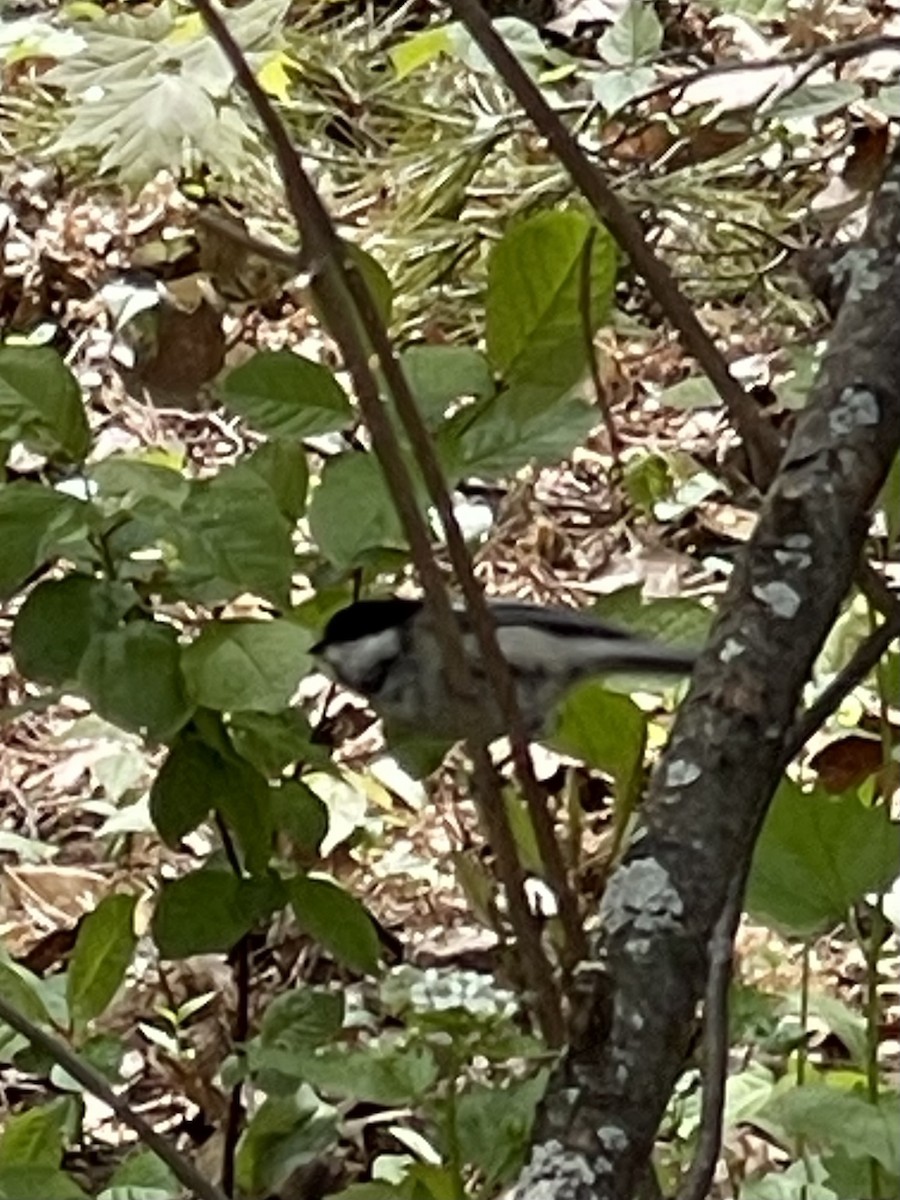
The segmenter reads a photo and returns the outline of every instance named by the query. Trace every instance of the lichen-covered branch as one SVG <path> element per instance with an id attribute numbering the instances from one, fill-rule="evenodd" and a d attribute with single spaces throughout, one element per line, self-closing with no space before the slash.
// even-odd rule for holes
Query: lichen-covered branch
<path id="1" fill-rule="evenodd" d="M 896 150 L 873 208 L 866 237 L 839 264 L 848 284 L 821 373 L 763 506 L 758 527 L 736 569 L 711 637 L 650 788 L 641 826 L 603 897 L 595 966 L 582 972 L 578 1028 L 569 1052 L 554 1076 L 537 1124 L 531 1159 L 520 1181 L 518 1196 L 578 1200 L 631 1197 L 648 1160 L 660 1118 L 684 1059 L 707 974 L 708 946 L 733 877 L 746 871 L 758 827 L 781 774 L 805 681 L 855 575 L 868 529 L 869 511 L 900 444 L 900 154 Z"/>

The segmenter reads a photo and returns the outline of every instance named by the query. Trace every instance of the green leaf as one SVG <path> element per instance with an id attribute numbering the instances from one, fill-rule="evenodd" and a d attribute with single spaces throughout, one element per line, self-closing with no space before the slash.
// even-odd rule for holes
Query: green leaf
<path id="1" fill-rule="evenodd" d="M 688 647 L 699 647 L 706 640 L 716 613 L 700 601 L 685 597 L 666 597 L 650 600 L 644 600 L 641 584 L 623 587 L 599 599 L 590 611 L 600 619 L 620 625 L 634 633 L 643 635 L 666 644 Z"/>
<path id="2" fill-rule="evenodd" d="M 22 1166 L 17 1165 L 3 1167 L 0 1171 L 0 1200 L 88 1200 L 88 1196 L 74 1181 L 68 1174 L 50 1167 L 40 1166 Z"/>
<path id="3" fill-rule="evenodd" d="M 284 516 L 269 485 L 252 472 L 236 468 L 224 469 L 211 480 L 194 483 L 169 537 L 178 546 L 180 561 L 173 567 L 172 578 L 184 596 L 208 604 L 225 602 L 245 592 L 263 597 L 282 607 L 288 606 L 294 561 L 292 525 Z"/>
<path id="4" fill-rule="evenodd" d="M 203 869 L 178 879 L 163 881 L 152 923 L 152 931 L 161 957 L 177 959 L 207 953 L 226 953 L 259 921 L 267 918 L 285 903 L 284 889 L 276 876 L 240 879 L 228 871 Z"/>
<path id="5" fill-rule="evenodd" d="M 227 723 L 228 736 L 236 753 L 249 762 L 268 778 L 279 776 L 287 767 L 314 757 L 318 750 L 311 745 L 312 730 L 307 719 L 299 709 L 292 708 L 276 714 L 249 712 L 232 714 Z"/>
<path id="6" fill-rule="evenodd" d="M 431 429 L 439 424 L 449 406 L 462 397 L 486 398 L 494 394 L 494 382 L 489 365 L 483 354 L 471 347 L 444 345 L 414 345 L 404 351 L 400 358 L 403 371 L 423 418 Z"/>
<path id="7" fill-rule="evenodd" d="M 650 0 L 631 0 L 612 25 L 597 42 L 597 53 L 602 60 L 613 66 L 624 66 L 636 63 L 659 52 L 662 44 L 663 28 Z"/>
<path id="8" fill-rule="evenodd" d="M 18 668 L 23 674 L 40 683 L 58 686 L 76 680 L 79 665 L 92 637 L 96 634 L 114 629 L 123 615 L 138 600 L 131 587 L 73 573 L 62 580 L 50 580 L 40 583 L 29 593 L 16 618 L 12 634 L 12 649 Z"/>
<path id="9" fill-rule="evenodd" d="M 672 494 L 675 483 L 667 460 L 660 454 L 650 453 L 629 458 L 625 465 L 623 482 L 630 502 L 646 514 L 652 513 L 656 504 Z"/>
<path id="10" fill-rule="evenodd" d="M 352 422 L 354 413 L 347 396 L 331 372 L 319 363 L 286 350 L 258 352 L 250 359 L 230 372 L 218 387 L 218 395 L 227 409 L 246 418 L 253 427 L 271 436 L 299 439 L 341 430 Z"/>
<path id="11" fill-rule="evenodd" d="M 109 1181 L 108 1190 L 102 1194 L 102 1200 L 130 1200 L 129 1196 L 122 1189 L 153 1191 L 173 1200 L 181 1193 L 181 1186 L 167 1165 L 150 1150 L 138 1150 L 127 1157 L 117 1167 Z M 135 1200 L 143 1200 L 140 1191 L 136 1191 Z"/>
<path id="12" fill-rule="evenodd" d="M 0 957 L 0 994 L 3 998 L 31 1020 L 40 1024 L 49 1023 L 50 1015 L 42 993 L 42 981 L 25 968 L 8 960 L 4 957 Z"/>
<path id="13" fill-rule="evenodd" d="M 629 104 L 634 98 L 651 89 L 657 81 L 657 73 L 650 67 L 634 66 L 628 65 L 621 69 L 603 69 L 591 74 L 590 79 L 591 90 L 594 98 L 602 108 L 606 117 L 613 116 Z"/>
<path id="14" fill-rule="evenodd" d="M 342 243 L 347 265 L 357 270 L 366 284 L 377 314 L 384 325 L 390 325 L 393 301 L 393 288 L 388 274 L 375 257 L 356 243 L 344 241 Z M 360 329 L 361 336 L 367 340 L 365 331 Z"/>
<path id="15" fill-rule="evenodd" d="M 236 833 L 246 856 L 248 869 L 253 873 L 263 871 L 270 857 L 273 827 L 270 803 L 270 790 L 264 777 L 249 764 L 239 759 L 227 759 L 206 743 L 189 734 L 172 749 L 152 785 L 150 796 L 150 813 L 161 837 L 174 848 L 186 834 L 196 828 L 212 810 L 222 813 Z"/>
<path id="16" fill-rule="evenodd" d="M 847 80 L 837 80 L 823 84 L 806 84 L 778 99 L 767 112 L 767 119 L 781 121 L 820 118 L 845 109 L 865 95 L 864 90 L 860 83 Z"/>
<path id="17" fill-rule="evenodd" d="M 131 963 L 137 941 L 134 925 L 135 896 L 113 893 L 101 899 L 96 908 L 81 921 L 67 980 L 67 996 L 73 1019 L 85 1023 L 100 1015 L 110 1003 L 118 990 Z"/>
<path id="18" fill-rule="evenodd" d="M 308 1055 L 302 1065 L 303 1075 L 317 1090 L 340 1099 L 353 1097 L 358 1101 L 391 1106 L 421 1102 L 433 1089 L 438 1076 L 438 1067 L 430 1050 L 423 1046 L 412 1046 L 386 1039 L 359 1049 L 340 1046 L 324 1047 Z"/>
<path id="19" fill-rule="evenodd" d="M 343 964 L 360 973 L 373 973 L 377 968 L 380 955 L 380 945 L 374 925 L 362 904 L 330 880 L 318 877 L 298 876 L 288 882 L 290 902 L 298 923 L 305 932 L 323 945 Z"/>
<path id="20" fill-rule="evenodd" d="M 308 987 L 303 987 L 275 997 L 267 1007 L 260 1030 L 260 1045 L 287 1055 L 308 1053 L 311 1049 L 330 1041 L 342 1028 L 345 1011 L 344 994 Z"/>
<path id="21" fill-rule="evenodd" d="M 317 855 L 328 832 L 329 820 L 327 807 L 319 797 L 301 782 L 291 780 L 283 782 L 271 791 L 273 822 L 278 830 L 290 836 L 301 849 L 312 855 Z"/>
<path id="22" fill-rule="evenodd" d="M 313 666 L 307 651 L 314 640 L 310 632 L 290 620 L 275 619 L 268 621 L 224 621 L 207 623 L 197 638 L 182 651 L 182 666 L 189 694 L 198 705 L 224 712 L 255 710 L 259 712 L 277 714 L 288 706 L 300 681 Z"/>
<path id="23" fill-rule="evenodd" d="M 437 25 L 417 32 L 407 37 L 400 43 L 390 48 L 388 52 L 397 79 L 401 80 L 418 69 L 429 64 L 443 54 L 451 55 L 453 48 L 448 25 Z"/>
<path id="24" fill-rule="evenodd" d="M 488 358 L 509 384 L 521 383 L 556 391 L 557 396 L 570 389 L 584 374 L 587 358 L 582 310 L 582 281 L 584 249 L 593 230 L 594 238 L 591 253 L 591 331 L 596 330 L 609 313 L 616 276 L 616 250 L 609 232 L 582 213 L 570 210 L 540 213 L 513 226 L 491 253 L 488 265 L 488 285 L 486 301 L 486 331 Z"/>
<path id="25" fill-rule="evenodd" d="M 456 1113 L 456 1135 L 463 1160 L 480 1168 L 489 1187 L 511 1180 L 523 1163 L 537 1106 L 545 1093 L 549 1072 L 543 1070 L 529 1079 L 511 1081 L 504 1087 L 479 1085 L 470 1086 L 458 1099 Z"/>
<path id="26" fill-rule="evenodd" d="M 337 1112 L 316 1097 L 310 1088 L 303 1086 L 292 1096 L 268 1097 L 255 1113 L 240 1140 L 236 1164 L 237 1183 L 243 1195 L 261 1196 L 282 1191 L 282 1186 L 294 1171 L 317 1158 L 337 1141 Z"/>
<path id="27" fill-rule="evenodd" d="M 263 443 L 247 458 L 243 460 L 237 469 L 246 472 L 253 472 L 270 488 L 280 511 L 292 525 L 305 513 L 309 479 L 309 467 L 303 447 L 297 443 L 280 439 L 274 439 Z"/>
<path id="28" fill-rule="evenodd" d="M 336 566 L 347 567 L 353 566 L 366 551 L 383 547 L 403 549 L 406 544 L 401 525 L 386 486 L 381 468 L 372 455 L 363 453 L 346 453 L 327 462 L 310 504 L 308 518 L 312 536 L 322 553 Z"/>
<path id="29" fill-rule="evenodd" d="M 857 1090 L 850 1092 L 820 1082 L 791 1088 L 772 1099 L 759 1114 L 768 1126 L 795 1138 L 802 1138 L 811 1148 L 841 1149 L 853 1158 L 867 1156 L 875 1160 L 891 1175 L 900 1175 L 900 1124 L 897 1120 L 898 1097 L 896 1092 L 883 1091 L 876 1106 Z"/>
<path id="30" fill-rule="evenodd" d="M 539 33 L 532 22 L 513 16 L 500 16 L 493 21 L 494 28 L 529 73 L 536 74 L 548 53 Z M 496 74 L 495 69 L 468 30 L 461 22 L 454 22 L 448 28 L 454 55 L 473 71 L 484 74 Z"/>
<path id="31" fill-rule="evenodd" d="M 745 906 L 754 917 L 790 937 L 809 938 L 842 922 L 852 906 L 868 892 L 888 888 L 900 871 L 900 827 L 892 823 L 884 806 L 866 807 L 854 791 L 834 798 L 819 788 L 804 793 L 793 781 L 784 779 L 777 792 L 755 850 Z"/>
<path id="32" fill-rule="evenodd" d="M 91 467 L 88 476 L 97 486 L 101 497 L 117 501 L 116 510 L 132 508 L 141 500 L 149 498 L 160 501 L 175 510 L 180 510 L 191 489 L 191 484 L 176 467 L 124 456 L 113 456 Z"/>
<path id="33" fill-rule="evenodd" d="M 0 439 L 11 442 L 20 441 L 33 451 L 53 457 L 60 456 L 75 462 L 83 460 L 90 446 L 90 433 L 79 384 L 58 353 L 50 347 L 0 346 Z"/>
<path id="34" fill-rule="evenodd" d="M 583 759 L 588 765 L 611 774 L 616 783 L 617 803 L 623 818 L 629 813 L 639 793 L 647 732 L 647 717 L 629 697 L 610 692 L 598 681 L 591 680 L 577 686 L 564 698 L 552 740 L 566 752 Z"/>
<path id="35" fill-rule="evenodd" d="M 708 408 L 716 408 L 721 406 L 723 402 L 719 392 L 705 374 L 688 377 L 661 391 L 658 397 L 659 403 L 666 407 L 686 411 Z"/>
<path id="36" fill-rule="evenodd" d="M 488 478 L 510 474 L 529 464 L 545 465 L 559 461 L 580 444 L 597 422 L 596 413 L 578 396 L 570 395 L 560 398 L 555 389 L 537 388 L 523 385 L 510 388 L 496 396 L 462 409 L 444 424 L 438 434 L 438 449 L 449 476 L 457 478 L 468 474 Z"/>
<path id="37" fill-rule="evenodd" d="M 72 1122 L 75 1110 L 73 1099 L 64 1097 L 6 1117 L 0 1138 L 0 1168 L 29 1165 L 47 1168 L 57 1168 L 61 1161 L 66 1131 Z"/>
<path id="38" fill-rule="evenodd" d="M 98 634 L 92 637 L 78 669 L 78 681 L 85 695 L 99 715 L 127 730 L 140 733 L 151 741 L 167 741 L 190 719 L 194 707 L 187 698 L 181 668 L 177 635 L 174 629 L 154 622 L 135 621 L 122 628 Z"/>
<path id="39" fill-rule="evenodd" d="M 82 539 L 86 535 L 89 506 L 73 497 L 56 492 L 43 485 L 25 481 L 20 481 L 0 486 L 0 600 L 10 598 L 36 569 L 57 557 L 69 542 Z"/>

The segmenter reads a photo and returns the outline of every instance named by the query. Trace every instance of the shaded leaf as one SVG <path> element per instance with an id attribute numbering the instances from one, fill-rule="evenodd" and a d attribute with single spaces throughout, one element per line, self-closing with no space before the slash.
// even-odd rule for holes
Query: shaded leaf
<path id="1" fill-rule="evenodd" d="M 884 806 L 866 807 L 853 791 L 835 798 L 818 788 L 806 793 L 790 780 L 784 779 L 777 792 L 755 850 L 745 906 L 754 917 L 789 936 L 808 938 L 843 921 L 851 907 L 868 892 L 887 888 L 900 871 L 900 828 L 892 823 Z"/>
<path id="2" fill-rule="evenodd" d="M 11 484 L 0 485 L 0 600 L 10 598 L 37 568 L 51 561 L 61 553 L 69 542 L 81 540 L 86 534 L 90 507 L 83 502 L 39 484 L 26 481 L 18 481 Z"/>
<path id="3" fill-rule="evenodd" d="M 79 384 L 58 353 L 49 347 L 18 346 L 0 346 L 0 438 L 10 442 L 21 441 L 33 451 L 78 462 L 84 458 L 90 445 L 90 432 Z"/>
<path id="4" fill-rule="evenodd" d="M 252 358 L 229 372 L 217 389 L 223 404 L 231 411 L 246 418 L 253 427 L 271 436 L 298 439 L 340 430 L 350 424 L 353 418 L 353 408 L 333 373 L 319 363 L 286 350 L 257 352 Z"/>
<path id="5" fill-rule="evenodd" d="M 494 394 L 494 382 L 489 365 L 483 354 L 471 347 L 446 345 L 414 345 L 404 351 L 400 359 L 403 370 L 424 420 L 431 428 L 438 424 L 449 406 L 461 397 L 469 396 L 481 399 Z"/>
<path id="6" fill-rule="evenodd" d="M 616 250 L 609 232 L 579 211 L 542 212 L 513 226 L 494 249 L 489 259 L 486 304 L 486 333 L 488 358 L 509 384 L 517 383 L 554 390 L 558 396 L 578 382 L 585 370 L 587 359 L 581 304 L 583 255 L 589 236 L 594 235 L 591 257 L 591 328 L 595 331 L 610 310 L 616 273 Z"/>
<path id="7" fill-rule="evenodd" d="M 79 665 L 78 680 L 83 692 L 98 714 L 125 729 L 143 734 L 149 741 L 167 741 L 190 719 L 193 707 L 187 696 L 180 667 L 180 653 L 175 629 L 154 622 L 135 621 L 122 628 L 94 635 Z"/>
<path id="8" fill-rule="evenodd" d="M 361 903 L 330 880 L 298 875 L 287 884 L 291 905 L 298 923 L 303 930 L 322 944 L 343 964 L 360 973 L 370 973 L 376 970 L 380 954 L 379 940 L 374 925 Z"/>
<path id="9" fill-rule="evenodd" d="M 237 1181 L 244 1194 L 258 1196 L 280 1191 L 281 1187 L 295 1170 L 316 1158 L 337 1141 L 337 1112 L 322 1101 L 307 1087 L 301 1087 L 293 1096 L 268 1097 L 259 1107 L 240 1139 L 236 1162 Z"/>
<path id="10" fill-rule="evenodd" d="M 199 705 L 222 712 L 249 711 L 277 714 L 288 706 L 300 681 L 310 670 L 313 662 L 306 652 L 314 640 L 310 632 L 290 620 L 276 619 L 268 621 L 221 621 L 206 623 L 199 636 L 182 651 L 182 667 L 190 697 Z"/>
<path id="11" fill-rule="evenodd" d="M 67 995 L 71 1013 L 75 1021 L 86 1022 L 100 1015 L 112 1000 L 118 990 L 131 963 L 137 942 L 134 921 L 136 897 L 124 894 L 114 894 L 102 898 L 96 908 L 81 921 L 67 979 Z"/>
<path id="12" fill-rule="evenodd" d="M 161 887 L 152 924 L 152 931 L 161 957 L 177 959 L 203 953 L 226 953 L 259 921 L 265 920 L 285 903 L 285 893 L 280 881 L 274 876 L 240 880 L 232 872 L 204 869 L 174 880 L 165 880 Z"/>
<path id="13" fill-rule="evenodd" d="M 402 549 L 406 544 L 400 521 L 388 492 L 380 466 L 371 454 L 349 453 L 328 461 L 323 469 L 319 485 L 313 493 L 308 516 L 311 533 L 320 550 L 335 566 L 348 567 L 356 563 L 364 552 L 383 547 Z"/>

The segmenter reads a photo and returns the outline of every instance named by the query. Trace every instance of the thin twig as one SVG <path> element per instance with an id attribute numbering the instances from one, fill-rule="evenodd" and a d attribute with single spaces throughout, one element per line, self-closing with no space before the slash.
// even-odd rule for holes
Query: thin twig
<path id="1" fill-rule="evenodd" d="M 746 446 L 755 481 L 762 489 L 772 479 L 781 453 L 780 439 L 773 427 L 764 420 L 756 404 L 730 372 L 727 363 L 678 286 L 668 268 L 649 247 L 638 218 L 622 203 L 598 166 L 590 161 L 495 29 L 478 0 L 451 0 L 453 9 L 544 137 L 579 189 L 601 217 L 630 258 L 654 298 L 677 331 L 687 351 L 692 354 L 716 388 Z"/>
<path id="2" fill-rule="evenodd" d="M 487 669 L 512 732 L 514 749 L 520 745 L 517 763 L 526 796 L 530 761 L 524 737 L 515 737 L 520 725 L 510 672 L 497 643 L 493 622 L 471 567 L 471 563 L 433 447 L 391 345 L 389 337 L 362 275 L 351 266 L 329 215 L 295 151 L 286 130 L 210 0 L 195 0 L 195 5 L 235 73 L 272 142 L 292 213 L 303 244 L 303 256 L 312 276 L 311 284 L 328 327 L 340 348 L 392 498 L 408 538 L 413 559 L 435 621 L 435 632 L 449 686 L 459 695 L 472 697 L 473 708 L 477 703 L 477 694 L 457 623 L 431 545 L 428 527 L 419 509 L 414 486 L 369 361 L 368 343 L 372 346 L 431 495 L 443 523 L 452 562 L 464 596 Z M 525 968 L 545 1033 L 551 1035 L 560 1022 L 550 1016 L 559 1010 L 558 994 L 532 923 L 516 931 Z M 476 753 L 476 784 L 490 792 L 490 781 L 477 768 L 480 753 Z M 512 921 L 523 905 L 510 903 Z M 561 912 L 566 904 L 565 892 L 559 896 Z"/>
<path id="3" fill-rule="evenodd" d="M 621 440 L 617 431 L 601 376 L 594 334 L 592 315 L 592 264 L 593 250 L 596 240 L 596 226 L 589 231 L 582 251 L 580 285 L 580 307 L 583 338 L 597 405 L 602 416 L 607 432 L 614 469 L 620 469 Z"/>
<path id="4" fill-rule="evenodd" d="M 42 1051 L 89 1092 L 108 1106 L 119 1120 L 137 1134 L 143 1144 L 153 1151 L 172 1171 L 182 1184 L 201 1200 L 229 1200 L 215 1184 L 203 1176 L 192 1163 L 161 1135 L 123 1099 L 117 1095 L 103 1075 L 77 1055 L 62 1041 L 34 1023 L 0 994 L 0 1019 L 28 1040 L 31 1045 Z"/>
<path id="5" fill-rule="evenodd" d="M 789 763 L 839 706 L 843 699 L 868 676 L 895 639 L 900 638 L 900 600 L 895 600 L 892 611 L 875 631 L 861 643 L 847 665 L 810 706 L 798 718 L 788 738 L 784 755 L 785 763 Z"/>

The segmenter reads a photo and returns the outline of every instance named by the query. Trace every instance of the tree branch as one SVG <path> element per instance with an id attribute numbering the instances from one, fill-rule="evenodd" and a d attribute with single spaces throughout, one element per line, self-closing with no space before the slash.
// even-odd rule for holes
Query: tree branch
<path id="1" fill-rule="evenodd" d="M 845 262 L 853 274 L 820 373 L 761 511 L 759 523 L 739 562 L 641 813 L 642 824 L 603 895 L 594 976 L 585 987 L 580 1036 L 554 1075 L 536 1126 L 532 1160 L 523 1174 L 518 1195 L 573 1200 L 623 1200 L 631 1196 L 651 1151 L 656 1131 L 688 1047 L 697 1005 L 707 981 L 710 942 L 735 878 L 744 878 L 765 812 L 786 763 L 809 726 L 794 724 L 805 681 L 855 575 L 868 531 L 868 514 L 900 445 L 900 236 L 900 149 L 895 150 L 873 208 L 862 247 Z M 868 658 L 891 639 L 884 625 L 866 651 Z M 826 705 L 821 697 L 813 719 L 821 718 Z M 846 671 L 841 686 L 853 685 Z"/>

